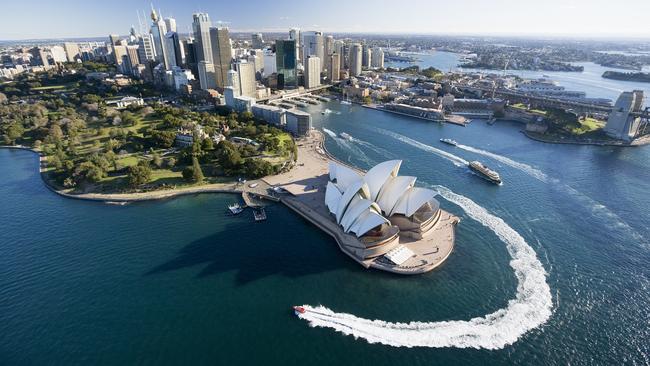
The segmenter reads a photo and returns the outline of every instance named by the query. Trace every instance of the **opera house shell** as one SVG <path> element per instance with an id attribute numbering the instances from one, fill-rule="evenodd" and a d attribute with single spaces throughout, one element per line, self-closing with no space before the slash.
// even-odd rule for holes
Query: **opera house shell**
<path id="1" fill-rule="evenodd" d="M 332 217 L 345 233 L 355 235 L 360 245 L 354 248 L 348 248 L 359 260 L 380 259 L 376 263 L 384 263 L 388 266 L 399 266 L 416 255 L 400 241 L 400 237 L 410 242 L 425 238 L 436 226 L 441 216 L 441 212 L 438 201 L 434 198 L 436 193 L 429 189 L 415 187 L 416 177 L 398 175 L 402 160 L 392 160 L 378 164 L 363 175 L 347 166 L 334 162 L 329 162 L 329 175 L 325 195 L 325 203 Z"/>

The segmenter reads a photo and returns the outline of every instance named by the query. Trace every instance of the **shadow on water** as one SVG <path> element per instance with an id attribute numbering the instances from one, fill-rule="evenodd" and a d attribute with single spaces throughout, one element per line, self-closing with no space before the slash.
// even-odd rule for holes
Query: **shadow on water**
<path id="1" fill-rule="evenodd" d="M 280 275 L 288 277 L 299 277 L 337 270 L 359 270 L 358 265 L 342 253 L 333 239 L 319 230 L 314 230 L 310 223 L 300 218 L 289 218 L 280 211 L 288 209 L 275 205 L 266 209 L 270 219 L 263 223 L 252 223 L 251 211 L 246 211 L 236 218 L 230 218 L 231 222 L 218 232 L 191 242 L 180 250 L 174 258 L 148 271 L 144 275 L 154 275 L 194 267 L 202 267 L 196 277 L 203 278 L 236 270 L 236 285 L 243 285 L 269 276 Z"/>

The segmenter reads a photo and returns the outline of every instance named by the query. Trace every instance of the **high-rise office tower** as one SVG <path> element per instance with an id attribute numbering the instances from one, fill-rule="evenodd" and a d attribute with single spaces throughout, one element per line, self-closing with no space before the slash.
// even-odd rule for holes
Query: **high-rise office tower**
<path id="1" fill-rule="evenodd" d="M 296 57 L 296 61 L 300 62 L 303 58 L 303 50 L 301 44 L 301 33 L 299 28 L 291 28 L 289 32 L 289 40 L 294 40 L 296 49 L 295 55 Z"/>
<path id="2" fill-rule="evenodd" d="M 252 42 L 251 45 L 253 49 L 262 49 L 264 46 L 264 42 L 262 33 L 253 33 L 251 37 Z"/>
<path id="3" fill-rule="evenodd" d="M 180 67 L 183 63 L 182 50 L 180 46 L 179 38 L 177 32 L 168 32 L 164 38 L 165 45 L 164 49 L 166 53 L 165 58 L 167 65 L 166 67 L 168 70 L 176 66 Z"/>
<path id="4" fill-rule="evenodd" d="M 320 85 L 321 60 L 315 56 L 308 56 L 305 63 L 304 80 L 304 86 L 308 89 L 316 87 Z"/>
<path id="5" fill-rule="evenodd" d="M 121 70 L 124 74 L 129 72 L 129 70 L 125 70 L 122 66 L 124 61 L 123 57 L 126 56 L 128 57 L 127 53 L 127 49 L 126 46 L 120 45 L 117 45 L 113 46 L 113 55 L 115 63 Z"/>
<path id="6" fill-rule="evenodd" d="M 80 59 L 80 51 L 78 43 L 65 42 L 64 44 L 64 48 L 66 55 L 67 61 L 70 62 L 75 62 L 79 57 Z"/>
<path id="7" fill-rule="evenodd" d="M 177 27 L 175 18 L 169 17 L 164 20 L 166 25 L 167 31 L 170 32 L 177 32 Z"/>
<path id="8" fill-rule="evenodd" d="M 269 49 L 267 49 L 263 51 L 263 76 L 266 76 L 265 77 L 277 72 L 276 53 Z"/>
<path id="9" fill-rule="evenodd" d="M 214 66 L 213 64 L 206 61 L 199 61 L 198 64 L 198 72 L 199 76 L 200 88 L 204 90 L 207 89 L 216 89 L 217 86 L 216 81 Z"/>
<path id="10" fill-rule="evenodd" d="M 255 98 L 256 92 L 256 88 L 255 67 L 253 63 L 240 61 L 235 64 L 235 73 L 237 77 L 237 85 L 239 89 L 239 95 Z M 234 87 L 236 85 L 230 85 Z"/>
<path id="11" fill-rule="evenodd" d="M 165 44 L 164 39 L 166 32 L 166 25 L 164 21 L 160 19 L 154 9 L 152 7 L 151 18 L 153 22 L 151 28 L 151 34 L 153 38 L 153 45 L 155 50 L 156 60 L 161 63 L 165 69 L 170 69 L 169 65 L 169 61 L 166 59 L 168 55 L 165 49 Z"/>
<path id="12" fill-rule="evenodd" d="M 351 76 L 357 76 L 361 74 L 362 68 L 362 52 L 363 50 L 361 44 L 357 43 L 351 44 L 349 55 L 349 68 Z"/>
<path id="13" fill-rule="evenodd" d="M 318 31 L 311 31 L 309 32 L 303 33 L 303 63 L 306 64 L 307 57 L 312 56 L 317 56 L 320 60 L 324 60 L 324 40 L 322 32 Z M 321 72 L 323 68 L 323 65 L 321 65 Z"/>
<path id="14" fill-rule="evenodd" d="M 127 46 L 126 47 L 126 51 L 129 61 L 130 65 L 133 67 L 144 62 L 140 60 L 139 51 L 139 46 L 137 45 L 129 45 Z"/>
<path id="15" fill-rule="evenodd" d="M 365 68 L 369 68 L 371 67 L 372 57 L 372 52 L 370 48 L 364 44 L 362 54 L 362 67 Z"/>
<path id="16" fill-rule="evenodd" d="M 277 40 L 275 44 L 276 46 L 276 56 L 275 54 L 278 79 L 279 89 L 281 89 L 285 86 L 290 86 L 294 87 L 297 86 L 297 72 L 296 49 L 296 40 Z"/>
<path id="17" fill-rule="evenodd" d="M 232 55 L 232 48 L 230 40 L 228 28 L 224 27 L 220 28 L 216 27 L 210 27 L 210 36 L 212 48 L 212 62 L 214 66 L 217 87 L 222 88 L 226 86 L 227 76 L 227 72 L 231 69 Z"/>
<path id="18" fill-rule="evenodd" d="M 341 55 L 336 52 L 327 57 L 330 59 L 329 63 L 331 66 L 327 71 L 327 75 L 330 82 L 335 82 L 339 80 L 340 78 L 340 61 Z"/>
<path id="19" fill-rule="evenodd" d="M 339 70 L 344 69 L 345 69 L 345 59 L 344 55 L 346 55 L 345 48 L 345 44 L 344 42 L 340 40 L 336 40 L 334 43 L 334 52 L 332 53 L 336 53 L 339 54 L 340 63 L 339 68 Z"/>
<path id="20" fill-rule="evenodd" d="M 208 13 L 195 13 L 193 16 L 193 28 L 195 48 L 195 53 L 197 62 L 204 61 L 211 63 L 213 62 L 212 57 L 212 49 L 210 33 L 211 22 Z"/>
<path id="21" fill-rule="evenodd" d="M 139 42 L 139 48 L 138 50 L 141 63 L 145 63 L 151 61 L 155 61 L 156 57 L 155 49 L 153 45 L 153 36 L 150 34 L 145 34 L 140 37 Z"/>
<path id="22" fill-rule="evenodd" d="M 384 54 L 383 50 L 379 47 L 374 47 L 372 50 L 371 63 L 371 67 L 376 68 L 384 68 Z"/>
<path id="23" fill-rule="evenodd" d="M 119 45 L 120 41 L 119 36 L 120 35 L 113 34 L 109 35 L 109 40 L 112 47 Z"/>

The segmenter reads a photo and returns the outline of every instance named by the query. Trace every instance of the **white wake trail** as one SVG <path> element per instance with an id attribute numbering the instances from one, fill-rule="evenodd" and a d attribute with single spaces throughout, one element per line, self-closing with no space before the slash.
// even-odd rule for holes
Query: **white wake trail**
<path id="1" fill-rule="evenodd" d="M 462 149 L 468 151 L 489 157 L 521 171 L 545 183 L 546 183 L 550 180 L 547 175 L 541 171 L 529 165 L 524 163 L 518 162 L 507 157 L 500 155 L 487 151 L 469 146 L 458 144 L 457 147 Z"/>
<path id="2" fill-rule="evenodd" d="M 500 218 L 495 216 L 468 198 L 457 194 L 442 186 L 437 186 L 438 191 L 445 199 L 460 206 L 470 217 L 493 231 L 504 242 L 511 257 L 510 265 L 514 270 L 518 283 L 516 297 L 509 301 L 507 307 L 490 314 L 464 321 L 460 320 L 433 322 L 423 322 L 397 323 L 360 318 L 351 314 L 337 313 L 323 306 L 313 307 L 305 305 L 306 312 L 298 317 L 308 321 L 311 327 L 327 327 L 347 335 L 365 339 L 368 343 L 378 343 L 398 347 L 443 347 L 500 349 L 517 341 L 522 335 L 546 322 L 551 317 L 553 304 L 549 285 L 546 281 L 546 272 L 535 252 L 526 242 L 523 237 Z"/>
<path id="3" fill-rule="evenodd" d="M 455 155 L 431 146 L 397 133 L 379 128 L 377 128 L 377 131 L 383 134 L 394 138 L 405 143 L 422 150 L 428 152 L 433 153 L 449 160 L 457 166 L 465 166 L 470 163 L 462 158 Z"/>
<path id="4" fill-rule="evenodd" d="M 354 145 L 349 141 L 345 140 L 341 138 L 333 131 L 323 127 L 323 131 L 333 139 L 338 146 L 347 149 L 357 156 L 363 161 L 370 166 L 375 165 L 375 162 L 371 159 L 358 147 Z"/>
<path id="5" fill-rule="evenodd" d="M 330 137 L 335 138 L 337 137 L 336 133 L 326 128 L 323 128 L 323 131 L 330 136 Z"/>
<path id="6" fill-rule="evenodd" d="M 612 229 L 619 229 L 626 232 L 631 235 L 634 239 L 644 241 L 644 237 L 628 224 L 619 216 L 604 205 L 566 184 L 561 183 L 558 179 L 552 178 L 540 170 L 533 167 L 527 164 L 516 161 L 507 157 L 484 150 L 465 145 L 458 144 L 457 147 L 467 151 L 486 156 L 519 170 L 544 183 L 553 183 L 557 188 L 574 197 L 583 205 L 591 209 L 593 213 L 599 216 L 608 223 L 611 223 Z"/>

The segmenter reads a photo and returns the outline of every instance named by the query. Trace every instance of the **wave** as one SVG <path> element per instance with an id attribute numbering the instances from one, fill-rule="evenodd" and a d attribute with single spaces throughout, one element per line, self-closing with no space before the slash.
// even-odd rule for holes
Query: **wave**
<path id="1" fill-rule="evenodd" d="M 443 198 L 461 207 L 469 217 L 489 228 L 504 242 L 511 257 L 510 265 L 514 270 L 518 283 L 516 297 L 509 301 L 507 307 L 487 315 L 464 321 L 460 320 L 432 322 L 419 322 L 401 323 L 364 319 L 345 313 L 337 313 L 323 306 L 314 307 L 305 305 L 307 312 L 298 316 L 308 321 L 310 326 L 331 328 L 344 334 L 364 339 L 370 343 L 378 343 L 398 347 L 441 347 L 501 349 L 515 342 L 527 332 L 545 323 L 551 317 L 553 304 L 550 288 L 546 281 L 547 273 L 532 247 L 527 244 L 523 237 L 500 218 L 495 216 L 468 198 L 453 192 L 446 187 L 435 186 Z"/>
<path id="2" fill-rule="evenodd" d="M 442 150 L 436 148 L 405 136 L 385 129 L 377 128 L 377 131 L 383 134 L 394 138 L 400 141 L 422 150 L 424 151 L 433 153 L 446 159 L 452 162 L 457 166 L 467 166 L 469 162 L 460 157 Z"/>

